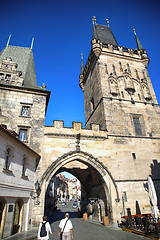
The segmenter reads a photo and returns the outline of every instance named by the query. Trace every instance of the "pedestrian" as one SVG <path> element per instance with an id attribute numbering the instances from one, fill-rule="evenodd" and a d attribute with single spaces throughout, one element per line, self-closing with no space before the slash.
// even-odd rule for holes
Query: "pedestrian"
<path id="1" fill-rule="evenodd" d="M 47 223 L 47 216 L 44 216 L 43 218 L 43 222 L 40 223 L 38 233 L 38 240 L 48 240 L 49 238 L 49 234 L 52 234 L 51 226 L 50 225 L 48 221 Z"/>
<path id="2" fill-rule="evenodd" d="M 71 239 L 73 240 L 73 233 L 72 229 L 73 229 L 72 223 L 69 219 L 69 213 L 66 213 L 65 216 L 65 218 L 60 221 L 59 228 L 59 235 L 61 240 L 71 240 Z"/>

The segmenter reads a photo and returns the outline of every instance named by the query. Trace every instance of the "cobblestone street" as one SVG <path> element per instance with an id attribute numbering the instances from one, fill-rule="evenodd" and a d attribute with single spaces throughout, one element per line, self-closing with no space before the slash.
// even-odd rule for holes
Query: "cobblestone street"
<path id="1" fill-rule="evenodd" d="M 54 212 L 50 217 L 51 225 L 53 233 L 50 237 L 50 240 L 59 240 L 58 233 L 58 226 L 60 221 L 64 216 L 65 212 L 69 212 L 70 214 L 70 220 L 72 221 L 73 227 L 74 240 L 83 240 L 81 239 L 90 240 L 119 240 L 134 240 L 149 239 L 132 233 L 130 233 L 126 232 L 116 227 L 106 227 L 100 224 L 95 222 L 85 221 L 81 218 L 79 218 L 79 214 L 77 212 L 77 208 L 75 211 L 72 207 L 72 201 L 65 206 L 64 207 L 60 206 L 57 210 L 57 212 Z"/>

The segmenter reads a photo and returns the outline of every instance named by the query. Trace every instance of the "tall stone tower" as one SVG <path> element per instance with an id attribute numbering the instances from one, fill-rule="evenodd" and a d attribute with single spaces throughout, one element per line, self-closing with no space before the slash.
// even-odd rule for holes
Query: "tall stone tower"
<path id="1" fill-rule="evenodd" d="M 19 135 L 20 140 L 24 142 L 37 152 L 41 154 L 41 147 L 44 129 L 44 121 L 50 94 L 50 92 L 45 90 L 45 85 L 38 87 L 36 77 L 34 62 L 32 49 L 30 48 L 11 46 L 7 44 L 0 54 L 0 124 L 4 124 L 10 129 L 16 131 Z"/>
<path id="2" fill-rule="evenodd" d="M 82 64 L 80 78 L 80 86 L 84 92 L 85 114 L 86 128 L 90 129 L 91 123 L 95 123 L 100 124 L 102 130 L 107 130 L 108 134 L 124 136 L 149 136 L 151 137 L 160 136 L 159 118 L 157 112 L 159 112 L 159 107 L 147 69 L 149 61 L 146 51 L 142 46 L 134 30 L 137 45 L 137 49 L 133 49 L 125 47 L 119 46 L 109 26 L 105 26 L 97 24 L 95 19 L 93 19 L 93 34 L 91 44 L 91 49 L 85 68 L 83 68 L 83 61 Z"/>

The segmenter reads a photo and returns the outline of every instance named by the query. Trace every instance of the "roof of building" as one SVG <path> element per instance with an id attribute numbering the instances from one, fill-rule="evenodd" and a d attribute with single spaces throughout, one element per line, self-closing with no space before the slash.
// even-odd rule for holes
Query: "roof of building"
<path id="1" fill-rule="evenodd" d="M 102 25 L 98 24 L 93 24 L 93 28 L 92 39 L 96 38 L 97 39 L 101 41 L 99 42 L 106 43 L 107 43 L 118 46 L 118 44 L 109 26 Z"/>
<path id="2" fill-rule="evenodd" d="M 18 138 L 18 134 L 14 131 L 7 129 L 7 127 L 3 125 L 0 125 L 0 131 L 4 132 L 5 133 L 17 142 L 18 142 L 28 149 L 33 153 L 36 154 L 39 159 L 41 158 L 41 156 L 27 145 Z"/>
<path id="3" fill-rule="evenodd" d="M 3 60 L 7 58 L 11 57 L 13 62 L 17 63 L 17 70 L 22 72 L 22 76 L 24 79 L 24 87 L 28 87 L 37 88 L 37 81 L 36 77 L 34 61 L 32 49 L 31 48 L 12 46 L 6 46 L 2 51 L 0 54 L 0 60 Z"/>

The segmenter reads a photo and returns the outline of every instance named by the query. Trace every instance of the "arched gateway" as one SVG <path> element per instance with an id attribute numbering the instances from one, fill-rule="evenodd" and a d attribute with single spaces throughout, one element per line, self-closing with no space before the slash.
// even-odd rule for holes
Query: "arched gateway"
<path id="1" fill-rule="evenodd" d="M 117 220 L 117 216 L 119 205 L 119 195 L 117 187 L 113 178 L 111 174 L 108 170 L 106 166 L 105 166 L 96 158 L 92 155 L 85 152 L 75 150 L 77 151 L 72 151 L 65 154 L 60 157 L 49 166 L 43 174 L 40 180 L 40 184 L 41 192 L 39 199 L 40 203 L 38 208 L 39 216 L 36 213 L 36 218 L 38 217 L 40 218 L 44 213 L 45 197 L 46 190 L 49 183 L 52 177 L 56 174 L 62 170 L 65 170 L 75 175 L 81 182 L 83 186 L 87 192 L 87 198 L 99 198 L 99 203 L 101 210 L 101 218 L 98 219 L 101 220 L 103 216 L 109 216 L 110 220 Z M 78 163 L 77 168 L 69 167 L 71 163 Z M 86 169 L 81 169 L 79 164 L 84 164 L 86 167 Z M 39 219 L 34 220 L 39 221 Z"/>

